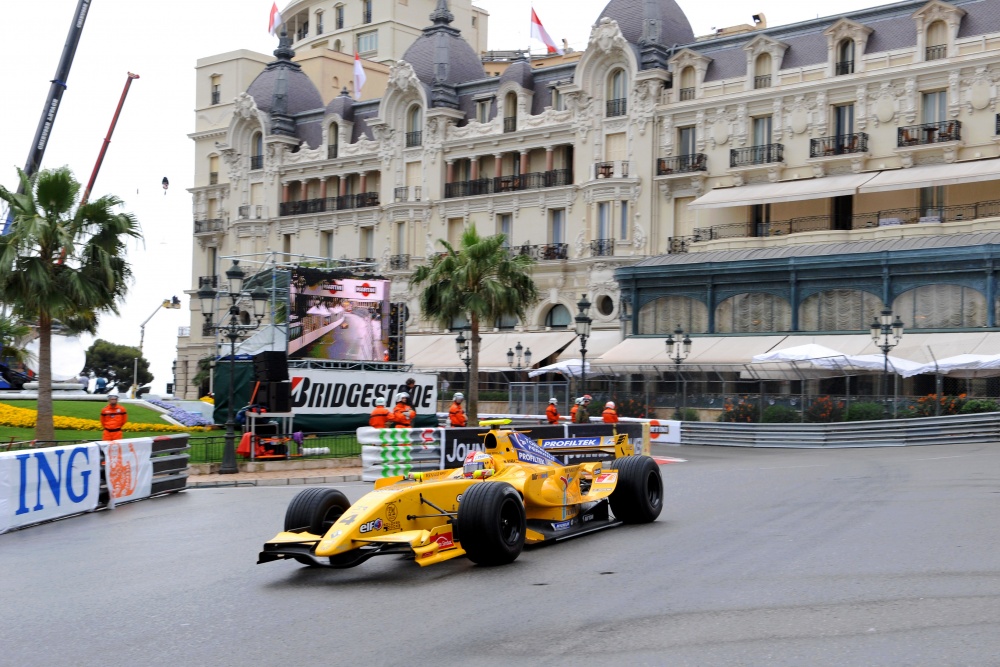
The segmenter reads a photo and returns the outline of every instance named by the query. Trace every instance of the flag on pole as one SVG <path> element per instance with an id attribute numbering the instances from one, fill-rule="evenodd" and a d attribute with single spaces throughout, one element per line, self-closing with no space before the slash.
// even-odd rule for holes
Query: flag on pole
<path id="1" fill-rule="evenodd" d="M 270 11 L 269 24 L 269 31 L 272 35 L 275 34 L 282 23 L 282 18 L 275 3 L 273 3 Z"/>
<path id="2" fill-rule="evenodd" d="M 546 46 L 548 54 L 558 53 L 560 55 L 564 55 L 563 49 L 557 47 L 554 41 L 549 35 L 543 26 L 534 9 L 532 7 L 531 12 L 531 37 L 542 43 Z"/>
<path id="3" fill-rule="evenodd" d="M 354 77 L 355 99 L 360 101 L 363 87 L 366 80 L 366 76 L 359 56 L 356 50 L 355 54 L 354 69 Z"/>

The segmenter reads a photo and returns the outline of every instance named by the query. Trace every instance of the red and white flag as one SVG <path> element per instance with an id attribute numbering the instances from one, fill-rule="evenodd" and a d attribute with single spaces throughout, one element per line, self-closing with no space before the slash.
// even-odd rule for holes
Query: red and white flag
<path id="1" fill-rule="evenodd" d="M 544 44 L 547 49 L 547 53 L 551 54 L 556 53 L 563 56 L 564 52 L 562 48 L 557 47 L 554 41 L 549 35 L 543 26 L 534 9 L 532 7 L 531 14 L 531 38 L 535 39 Z"/>
<path id="2" fill-rule="evenodd" d="M 355 99 L 360 101 L 363 87 L 366 80 L 366 76 L 360 58 L 356 50 L 355 54 L 354 69 L 354 77 Z"/>
<path id="3" fill-rule="evenodd" d="M 269 24 L 269 31 L 272 35 L 276 33 L 279 28 L 282 24 L 282 18 L 275 3 L 273 3 L 270 11 Z"/>

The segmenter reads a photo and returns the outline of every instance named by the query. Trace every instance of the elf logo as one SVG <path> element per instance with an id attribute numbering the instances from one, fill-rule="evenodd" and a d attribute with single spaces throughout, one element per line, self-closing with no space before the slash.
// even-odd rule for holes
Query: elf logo
<path id="1" fill-rule="evenodd" d="M 362 535 L 370 532 L 377 532 L 381 530 L 383 525 L 382 519 L 375 519 L 377 520 L 370 521 L 360 526 L 359 531 Z"/>

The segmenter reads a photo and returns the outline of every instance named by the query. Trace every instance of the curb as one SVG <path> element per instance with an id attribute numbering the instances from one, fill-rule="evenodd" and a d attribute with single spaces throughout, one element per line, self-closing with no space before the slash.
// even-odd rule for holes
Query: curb
<path id="1" fill-rule="evenodd" d="M 244 487 L 273 486 L 288 486 L 337 483 L 362 481 L 361 475 L 337 475 L 335 476 L 327 476 L 301 477 L 269 479 L 226 481 L 196 482 L 188 481 L 187 488 L 221 488 Z"/>

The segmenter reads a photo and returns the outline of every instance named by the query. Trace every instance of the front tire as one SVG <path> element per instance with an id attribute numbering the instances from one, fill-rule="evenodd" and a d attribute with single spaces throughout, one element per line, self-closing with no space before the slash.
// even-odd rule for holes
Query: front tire
<path id="1" fill-rule="evenodd" d="M 615 517 L 627 524 L 649 523 L 655 520 L 660 514 L 663 504 L 663 485 L 659 467 L 652 458 L 645 456 L 627 456 L 614 461 L 618 474 L 617 484 L 610 497 L 610 504 Z"/>
<path id="2" fill-rule="evenodd" d="M 338 490 L 325 488 L 311 488 L 302 491 L 296 495 L 290 503 L 287 509 L 284 522 L 284 531 L 304 529 L 313 534 L 323 536 L 349 507 L 350 503 L 345 495 Z"/>
<path id="3" fill-rule="evenodd" d="M 456 525 L 459 541 L 470 560 L 478 564 L 490 566 L 512 563 L 523 550 L 526 531 L 526 516 L 524 506 L 519 494 L 511 485 L 501 482 L 481 482 L 472 485 L 464 492 L 458 511 Z"/>

